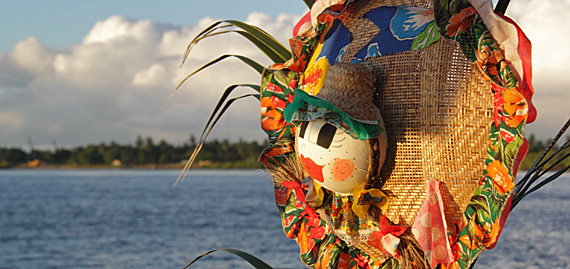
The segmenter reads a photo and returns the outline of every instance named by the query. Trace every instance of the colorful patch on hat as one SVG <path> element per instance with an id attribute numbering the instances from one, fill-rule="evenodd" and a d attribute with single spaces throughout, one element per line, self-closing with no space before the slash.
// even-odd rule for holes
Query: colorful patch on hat
<path id="1" fill-rule="evenodd" d="M 433 36 L 435 24 L 429 27 L 434 20 L 433 11 L 429 9 L 414 7 L 381 7 L 370 10 L 363 17 L 374 23 L 380 30 L 378 34 L 374 37 L 358 52 L 353 56 L 357 63 L 362 59 L 416 49 L 426 47 L 439 40 L 439 35 Z M 415 45 L 419 40 L 422 46 Z"/>
<path id="2" fill-rule="evenodd" d="M 401 40 L 411 40 L 415 39 L 418 35 L 426 29 L 427 25 L 434 20 L 433 11 L 434 10 L 414 7 L 407 7 L 405 8 L 401 7 L 397 9 L 396 13 L 392 19 L 390 24 L 390 28 L 393 35 L 396 39 Z"/>
<path id="3" fill-rule="evenodd" d="M 323 42 L 321 51 L 318 54 L 318 58 L 326 57 L 329 61 L 334 63 L 339 62 L 344 52 L 351 41 L 351 33 L 344 25 L 339 19 L 335 20 L 330 28 L 326 34 Z"/>
<path id="4" fill-rule="evenodd" d="M 322 57 L 317 61 L 313 64 L 309 65 L 305 71 L 302 75 L 302 79 L 301 86 L 302 90 L 312 95 L 315 95 L 319 93 L 325 82 L 330 65 L 326 57 Z"/>
<path id="5" fill-rule="evenodd" d="M 343 55 L 346 48 L 350 42 L 350 33 L 340 20 L 335 20 L 332 24 L 326 31 L 324 38 L 316 46 L 313 54 L 310 59 L 306 68 L 301 77 L 301 83 L 300 85 L 302 90 L 312 95 L 317 95 L 325 82 L 328 70 L 332 63 L 339 62 Z"/>

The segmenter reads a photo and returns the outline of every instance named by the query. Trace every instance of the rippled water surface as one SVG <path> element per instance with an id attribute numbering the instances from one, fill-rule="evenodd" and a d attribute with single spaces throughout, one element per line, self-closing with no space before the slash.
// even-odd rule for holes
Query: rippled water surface
<path id="1" fill-rule="evenodd" d="M 185 181 L 173 187 L 179 171 L 175 170 L 1 170 L 0 178 L 0 268 L 180 268 L 197 256 L 211 249 L 234 248 L 253 254 L 276 268 L 304 268 L 298 257 L 298 245 L 283 234 L 279 215 L 274 203 L 271 181 L 261 171 L 211 170 L 192 171 Z M 476 268 L 570 268 L 570 178 L 567 174 L 542 190 L 526 198 L 512 213 L 496 248 L 481 255 Z M 252 268 L 231 254 L 221 252 L 209 255 L 197 262 L 195 268 Z"/>

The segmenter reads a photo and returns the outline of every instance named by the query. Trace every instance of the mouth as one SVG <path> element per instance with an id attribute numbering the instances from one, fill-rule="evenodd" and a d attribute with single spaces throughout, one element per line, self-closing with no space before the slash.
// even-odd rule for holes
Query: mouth
<path id="1" fill-rule="evenodd" d="M 301 154 L 300 157 L 301 162 L 303 166 L 312 179 L 313 179 L 319 182 L 324 182 L 323 173 L 322 171 L 324 167 L 317 164 L 311 159 Z"/>

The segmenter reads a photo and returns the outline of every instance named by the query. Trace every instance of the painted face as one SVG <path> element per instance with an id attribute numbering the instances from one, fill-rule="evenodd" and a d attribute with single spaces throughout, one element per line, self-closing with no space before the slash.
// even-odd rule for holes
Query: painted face
<path id="1" fill-rule="evenodd" d="M 354 189 L 362 187 L 366 184 L 366 179 L 369 160 L 368 146 L 368 142 L 352 138 L 345 132 L 322 120 L 315 120 L 313 121 L 303 122 L 297 129 L 296 143 L 297 147 L 297 153 L 305 169 L 311 177 L 323 187 L 329 190 L 342 194 L 351 194 Z"/>

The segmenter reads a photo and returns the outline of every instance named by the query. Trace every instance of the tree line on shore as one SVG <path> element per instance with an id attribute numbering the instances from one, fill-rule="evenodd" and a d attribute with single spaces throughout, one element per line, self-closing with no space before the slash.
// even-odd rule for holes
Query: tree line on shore
<path id="1" fill-rule="evenodd" d="M 108 166 L 127 167 L 161 166 L 169 165 L 173 167 L 183 165 L 190 156 L 196 145 L 195 139 L 192 135 L 189 140 L 181 145 L 172 145 L 163 140 L 156 143 L 149 136 L 144 140 L 140 135 L 133 144 L 120 145 L 114 142 L 75 147 L 70 149 L 62 148 L 47 150 L 32 150 L 28 152 L 18 148 L 10 148 L 0 147 L 0 168 L 6 168 L 25 167 L 41 165 L 76 167 Z M 209 168 L 261 168 L 262 166 L 257 160 L 261 151 L 267 147 L 267 143 L 252 141 L 248 142 L 242 140 L 235 142 L 213 140 L 205 143 L 195 162 L 197 166 Z M 529 169 L 545 148 L 549 145 L 550 141 L 542 141 L 537 139 L 532 134 L 528 137 L 529 149 L 528 154 L 521 166 L 521 170 Z M 558 164 L 561 168 L 570 164 L 570 158 Z M 570 153 L 570 149 L 566 150 Z"/>
<path id="2" fill-rule="evenodd" d="M 70 149 L 64 148 L 49 149 L 43 150 L 34 149 L 28 152 L 18 148 L 5 148 L 0 146 L 0 168 L 30 167 L 40 165 L 78 167 L 107 166 L 128 167 L 140 167 L 156 165 L 183 165 L 190 156 L 196 146 L 195 138 L 191 136 L 188 142 L 178 145 L 173 145 L 161 139 L 157 144 L 149 136 L 145 139 L 139 136 L 133 144 L 120 144 L 113 142 L 74 147 Z M 260 152 L 268 146 L 262 142 L 253 141 L 249 142 L 241 140 L 233 143 L 226 140 L 213 140 L 205 143 L 195 162 L 207 167 L 224 168 L 256 168 L 261 166 L 257 162 Z"/>

